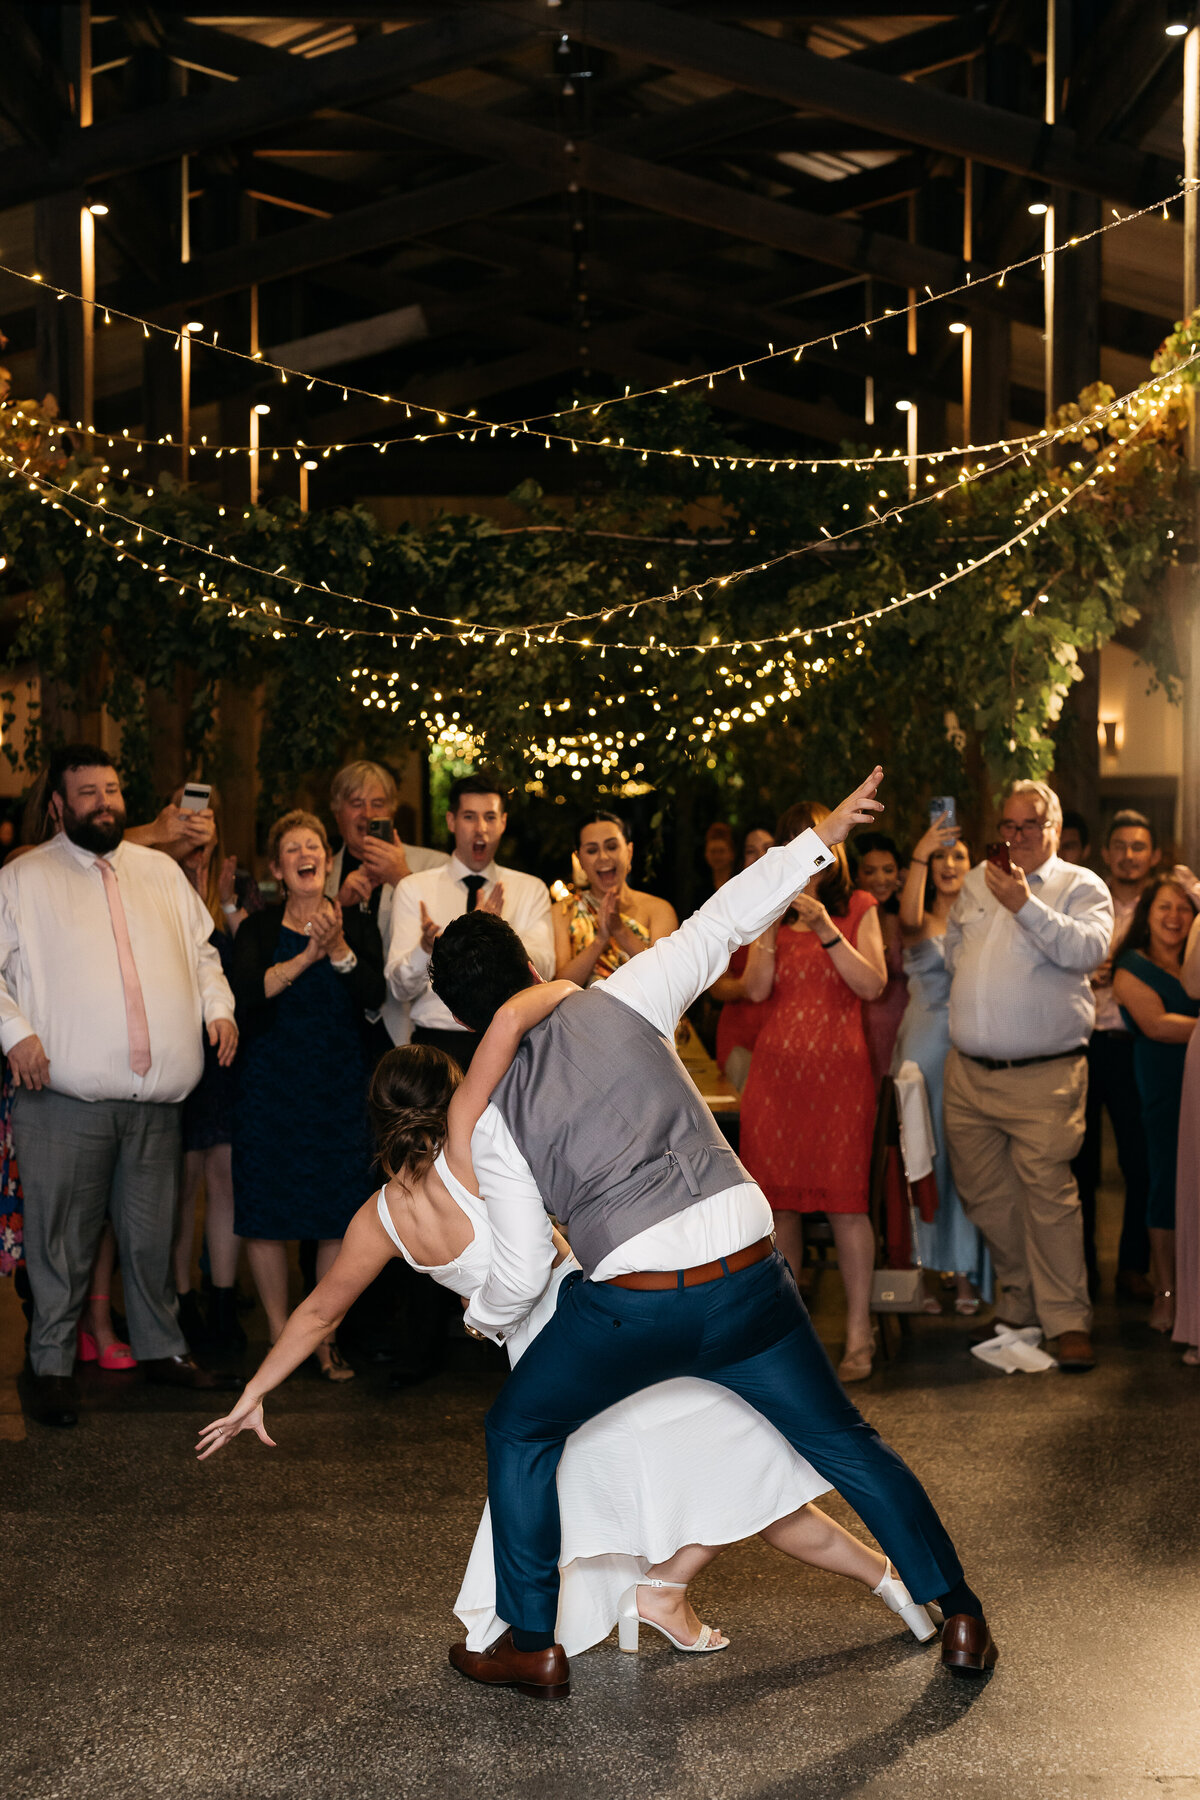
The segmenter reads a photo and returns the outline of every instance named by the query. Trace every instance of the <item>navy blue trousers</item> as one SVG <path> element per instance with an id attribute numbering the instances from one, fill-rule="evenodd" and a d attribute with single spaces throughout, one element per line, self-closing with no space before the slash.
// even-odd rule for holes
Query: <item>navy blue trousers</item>
<path id="1" fill-rule="evenodd" d="M 822 1348 L 784 1259 L 777 1253 L 745 1270 L 694 1288 L 642 1293 L 570 1276 L 561 1287 L 556 1313 L 518 1362 L 486 1420 L 486 1439 L 499 1616 L 524 1631 L 553 1632 L 556 1628 L 561 1536 L 555 1473 L 568 1435 L 588 1420 L 638 1390 L 677 1376 L 703 1377 L 738 1393 L 776 1427 L 858 1513 L 920 1603 L 943 1594 L 963 1576 L 953 1544 L 916 1476 L 851 1404 Z"/>

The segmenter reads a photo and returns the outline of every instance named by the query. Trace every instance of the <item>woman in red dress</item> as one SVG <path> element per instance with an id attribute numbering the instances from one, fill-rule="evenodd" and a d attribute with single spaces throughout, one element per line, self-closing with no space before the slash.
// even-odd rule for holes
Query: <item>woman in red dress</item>
<path id="1" fill-rule="evenodd" d="M 875 898 L 852 887 L 844 849 L 837 846 L 834 865 L 808 884 L 779 923 L 754 942 L 742 982 L 745 999 L 771 1002 L 759 1032 L 741 1109 L 741 1156 L 773 1207 L 779 1248 L 798 1275 L 803 1255 L 802 1214 L 825 1212 L 833 1231 L 847 1303 L 846 1350 L 838 1372 L 843 1381 L 861 1380 L 870 1375 L 875 1342 L 868 1312 L 875 1245 L 868 1213 L 868 1185 L 876 1090 L 862 1019 L 862 1001 L 876 999 L 886 986 L 887 972 Z M 778 824 L 777 841 L 784 842 L 828 817 L 828 809 L 816 801 L 791 807 Z"/>

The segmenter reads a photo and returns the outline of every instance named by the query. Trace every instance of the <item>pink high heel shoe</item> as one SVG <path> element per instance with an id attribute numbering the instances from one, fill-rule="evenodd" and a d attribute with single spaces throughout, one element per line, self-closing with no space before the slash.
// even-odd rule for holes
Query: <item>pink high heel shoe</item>
<path id="1" fill-rule="evenodd" d="M 93 1334 L 80 1325 L 77 1331 L 77 1360 L 81 1363 L 97 1363 L 100 1368 L 106 1371 L 126 1371 L 136 1367 L 137 1363 L 128 1344 L 115 1341 L 101 1350 Z M 108 1299 L 108 1295 L 94 1295 L 88 1299 Z"/>

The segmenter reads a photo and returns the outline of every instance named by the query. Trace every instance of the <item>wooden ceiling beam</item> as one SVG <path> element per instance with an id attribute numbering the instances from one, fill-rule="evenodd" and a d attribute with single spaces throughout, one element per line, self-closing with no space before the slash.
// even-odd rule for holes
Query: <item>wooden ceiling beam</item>
<path id="1" fill-rule="evenodd" d="M 857 222 L 823 216 L 790 204 L 763 198 L 610 148 L 611 139 L 584 139 L 567 155 L 563 140 L 552 131 L 463 107 L 422 92 L 381 103 L 389 118 L 420 136 L 542 174 L 561 188 L 571 179 L 596 192 L 766 246 L 867 275 L 901 287 L 951 288 L 966 280 L 967 270 L 959 257 L 870 230 Z M 1013 281 L 1000 290 L 995 283 L 981 284 L 976 304 L 1013 316 L 1034 317 L 1037 309 L 1033 284 Z"/>
<path id="2" fill-rule="evenodd" d="M 0 209 L 191 154 L 225 147 L 256 132 L 300 120 L 328 106 L 355 108 L 408 85 L 423 82 L 523 43 L 536 28 L 532 15 L 527 23 L 479 7 L 468 11 L 442 11 L 425 23 L 318 57 L 285 56 L 286 67 L 226 84 L 210 93 L 185 96 L 74 132 L 52 157 L 39 150 L 11 151 L 0 164 Z"/>
<path id="3" fill-rule="evenodd" d="M 687 16 L 641 0 L 589 0 L 586 16 L 576 29 L 591 44 L 668 67 L 708 76 L 802 109 L 813 109 L 929 148 L 1137 206 L 1173 189 L 1179 171 L 1174 164 L 1112 143 L 1083 146 L 1075 130 L 899 79 L 837 59 L 822 57 L 793 43 Z M 510 16 L 522 10 L 513 0 L 492 0 Z"/>

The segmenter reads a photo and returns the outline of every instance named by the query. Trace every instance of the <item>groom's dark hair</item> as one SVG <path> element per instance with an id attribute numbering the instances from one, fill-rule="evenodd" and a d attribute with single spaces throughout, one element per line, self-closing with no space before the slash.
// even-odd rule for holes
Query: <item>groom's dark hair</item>
<path id="1" fill-rule="evenodd" d="M 430 980 L 433 989 L 457 1020 L 474 1032 L 484 1033 L 498 1008 L 516 993 L 534 984 L 528 954 L 519 936 L 509 924 L 494 913 L 477 911 L 459 916 L 446 926 L 435 942 L 430 963 Z"/>

